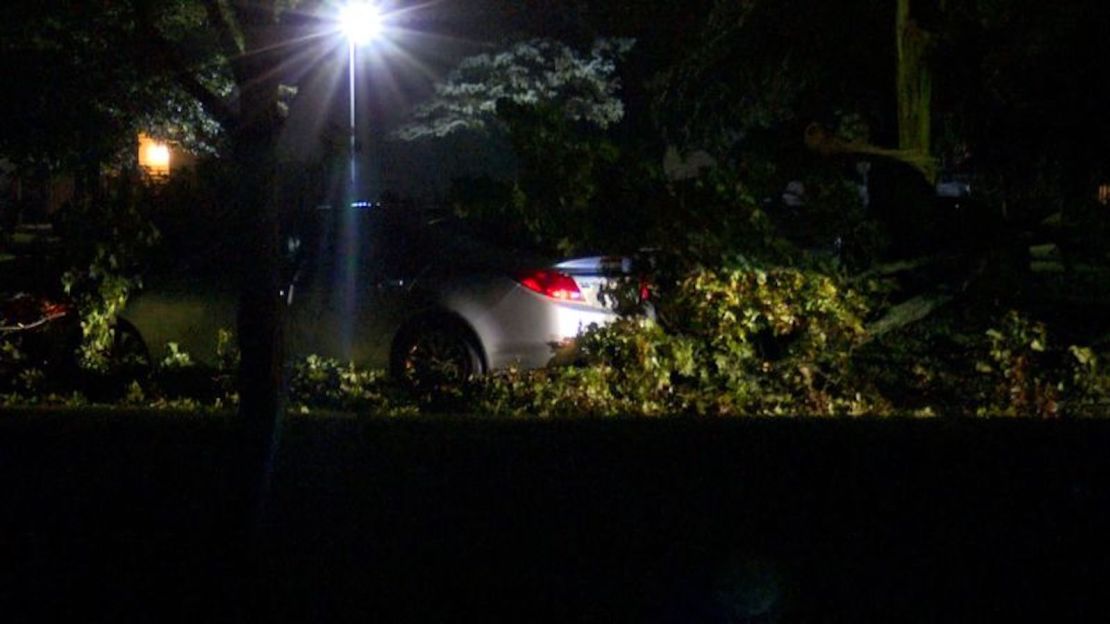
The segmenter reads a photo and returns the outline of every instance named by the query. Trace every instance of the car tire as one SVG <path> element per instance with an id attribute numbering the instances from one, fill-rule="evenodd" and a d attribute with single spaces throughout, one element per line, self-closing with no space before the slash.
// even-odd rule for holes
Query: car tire
<path id="1" fill-rule="evenodd" d="M 399 333 L 392 350 L 391 370 L 395 377 L 418 387 L 431 387 L 442 384 L 458 383 L 484 373 L 484 367 L 477 342 L 459 323 L 446 319 L 429 319 L 412 324 Z"/>
<path id="2" fill-rule="evenodd" d="M 148 376 L 154 366 L 148 349 L 139 331 L 131 323 L 118 318 L 114 327 L 114 336 L 111 357 L 113 366 L 120 376 L 136 379 Z"/>

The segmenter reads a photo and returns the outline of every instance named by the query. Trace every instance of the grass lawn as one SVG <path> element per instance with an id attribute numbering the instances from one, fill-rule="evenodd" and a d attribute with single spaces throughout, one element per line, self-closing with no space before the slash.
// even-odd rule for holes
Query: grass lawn
<path id="1" fill-rule="evenodd" d="M 1110 611 L 1100 596 L 1110 567 L 1102 542 L 1110 510 L 1110 424 L 1104 421 L 1038 422 L 1023 421 L 639 420 L 505 421 L 467 418 L 383 419 L 337 415 L 292 417 L 286 422 L 271 492 L 254 545 L 243 549 L 230 538 L 236 422 L 234 415 L 60 410 L 0 413 L 0 598 L 9 613 L 58 616 L 77 621 L 189 620 L 312 621 L 722 622 L 727 607 L 755 621 L 990 621 L 1030 617 L 1051 621 L 1089 620 Z"/>

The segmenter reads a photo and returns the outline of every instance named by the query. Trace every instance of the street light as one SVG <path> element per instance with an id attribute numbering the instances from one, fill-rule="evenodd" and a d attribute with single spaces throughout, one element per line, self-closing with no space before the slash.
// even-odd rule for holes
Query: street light
<path id="1" fill-rule="evenodd" d="M 339 19 L 340 26 L 345 36 L 352 45 L 365 45 L 377 37 L 381 30 L 381 16 L 376 6 L 369 2 L 352 2 L 341 9 Z"/>
<path id="2" fill-rule="evenodd" d="M 359 294 L 356 269 L 361 263 L 358 259 L 362 252 L 358 230 L 358 221 L 354 213 L 354 208 L 359 198 L 356 145 L 356 47 L 368 45 L 382 33 L 382 18 L 377 6 L 368 0 L 350 0 L 338 13 L 338 25 L 348 42 L 349 82 L 349 186 L 341 213 L 340 244 L 337 249 L 341 260 L 337 277 L 341 298 L 340 343 L 344 358 L 350 357 L 353 332 Z"/>
<path id="3" fill-rule="evenodd" d="M 376 5 L 367 1 L 352 0 L 339 11 L 338 23 L 348 42 L 349 72 L 349 139 L 350 161 L 350 183 L 352 195 L 357 192 L 356 159 L 355 53 L 358 46 L 366 45 L 373 41 L 381 32 L 382 24 L 381 16 Z"/>

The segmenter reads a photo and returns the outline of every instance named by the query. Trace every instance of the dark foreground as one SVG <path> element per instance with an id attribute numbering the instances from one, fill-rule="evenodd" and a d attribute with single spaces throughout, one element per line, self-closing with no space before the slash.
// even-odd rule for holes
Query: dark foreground
<path id="1" fill-rule="evenodd" d="M 286 426 L 270 503 L 255 543 L 232 538 L 234 421 L 232 417 L 72 413 L 0 415 L 0 620 L 18 622 L 60 617 L 65 621 L 665 622 L 1058 621 L 1098 621 L 1110 614 L 1110 602 L 1103 598 L 1110 565 L 1104 537 L 1110 528 L 1110 422 L 900 421 L 623 421 L 503 422 L 457 419 L 435 421 L 292 418 Z"/>

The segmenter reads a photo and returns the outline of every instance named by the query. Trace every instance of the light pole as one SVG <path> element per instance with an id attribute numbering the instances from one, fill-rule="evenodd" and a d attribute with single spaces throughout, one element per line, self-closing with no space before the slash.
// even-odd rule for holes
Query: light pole
<path id="1" fill-rule="evenodd" d="M 356 136 L 356 105 L 355 78 L 356 72 L 355 59 L 357 47 L 368 44 L 381 33 L 381 16 L 376 5 L 369 1 L 352 0 L 341 9 L 339 16 L 339 25 L 348 42 L 349 84 L 349 182 L 352 199 L 357 191 Z"/>
<path id="2" fill-rule="evenodd" d="M 356 214 L 356 203 L 359 199 L 357 151 L 356 78 L 356 52 L 358 47 L 367 45 L 381 33 L 381 17 L 377 6 L 368 0 L 350 0 L 342 8 L 338 16 L 338 25 L 347 39 L 349 72 L 349 175 L 347 192 L 343 194 L 345 204 L 338 212 L 340 226 L 336 278 L 338 287 L 333 291 L 340 297 L 337 308 L 341 314 L 340 322 L 339 345 L 343 358 L 348 359 L 353 355 L 352 344 L 360 296 L 358 281 L 358 268 L 361 264 L 360 257 L 364 254 L 358 230 L 359 221 Z"/>

